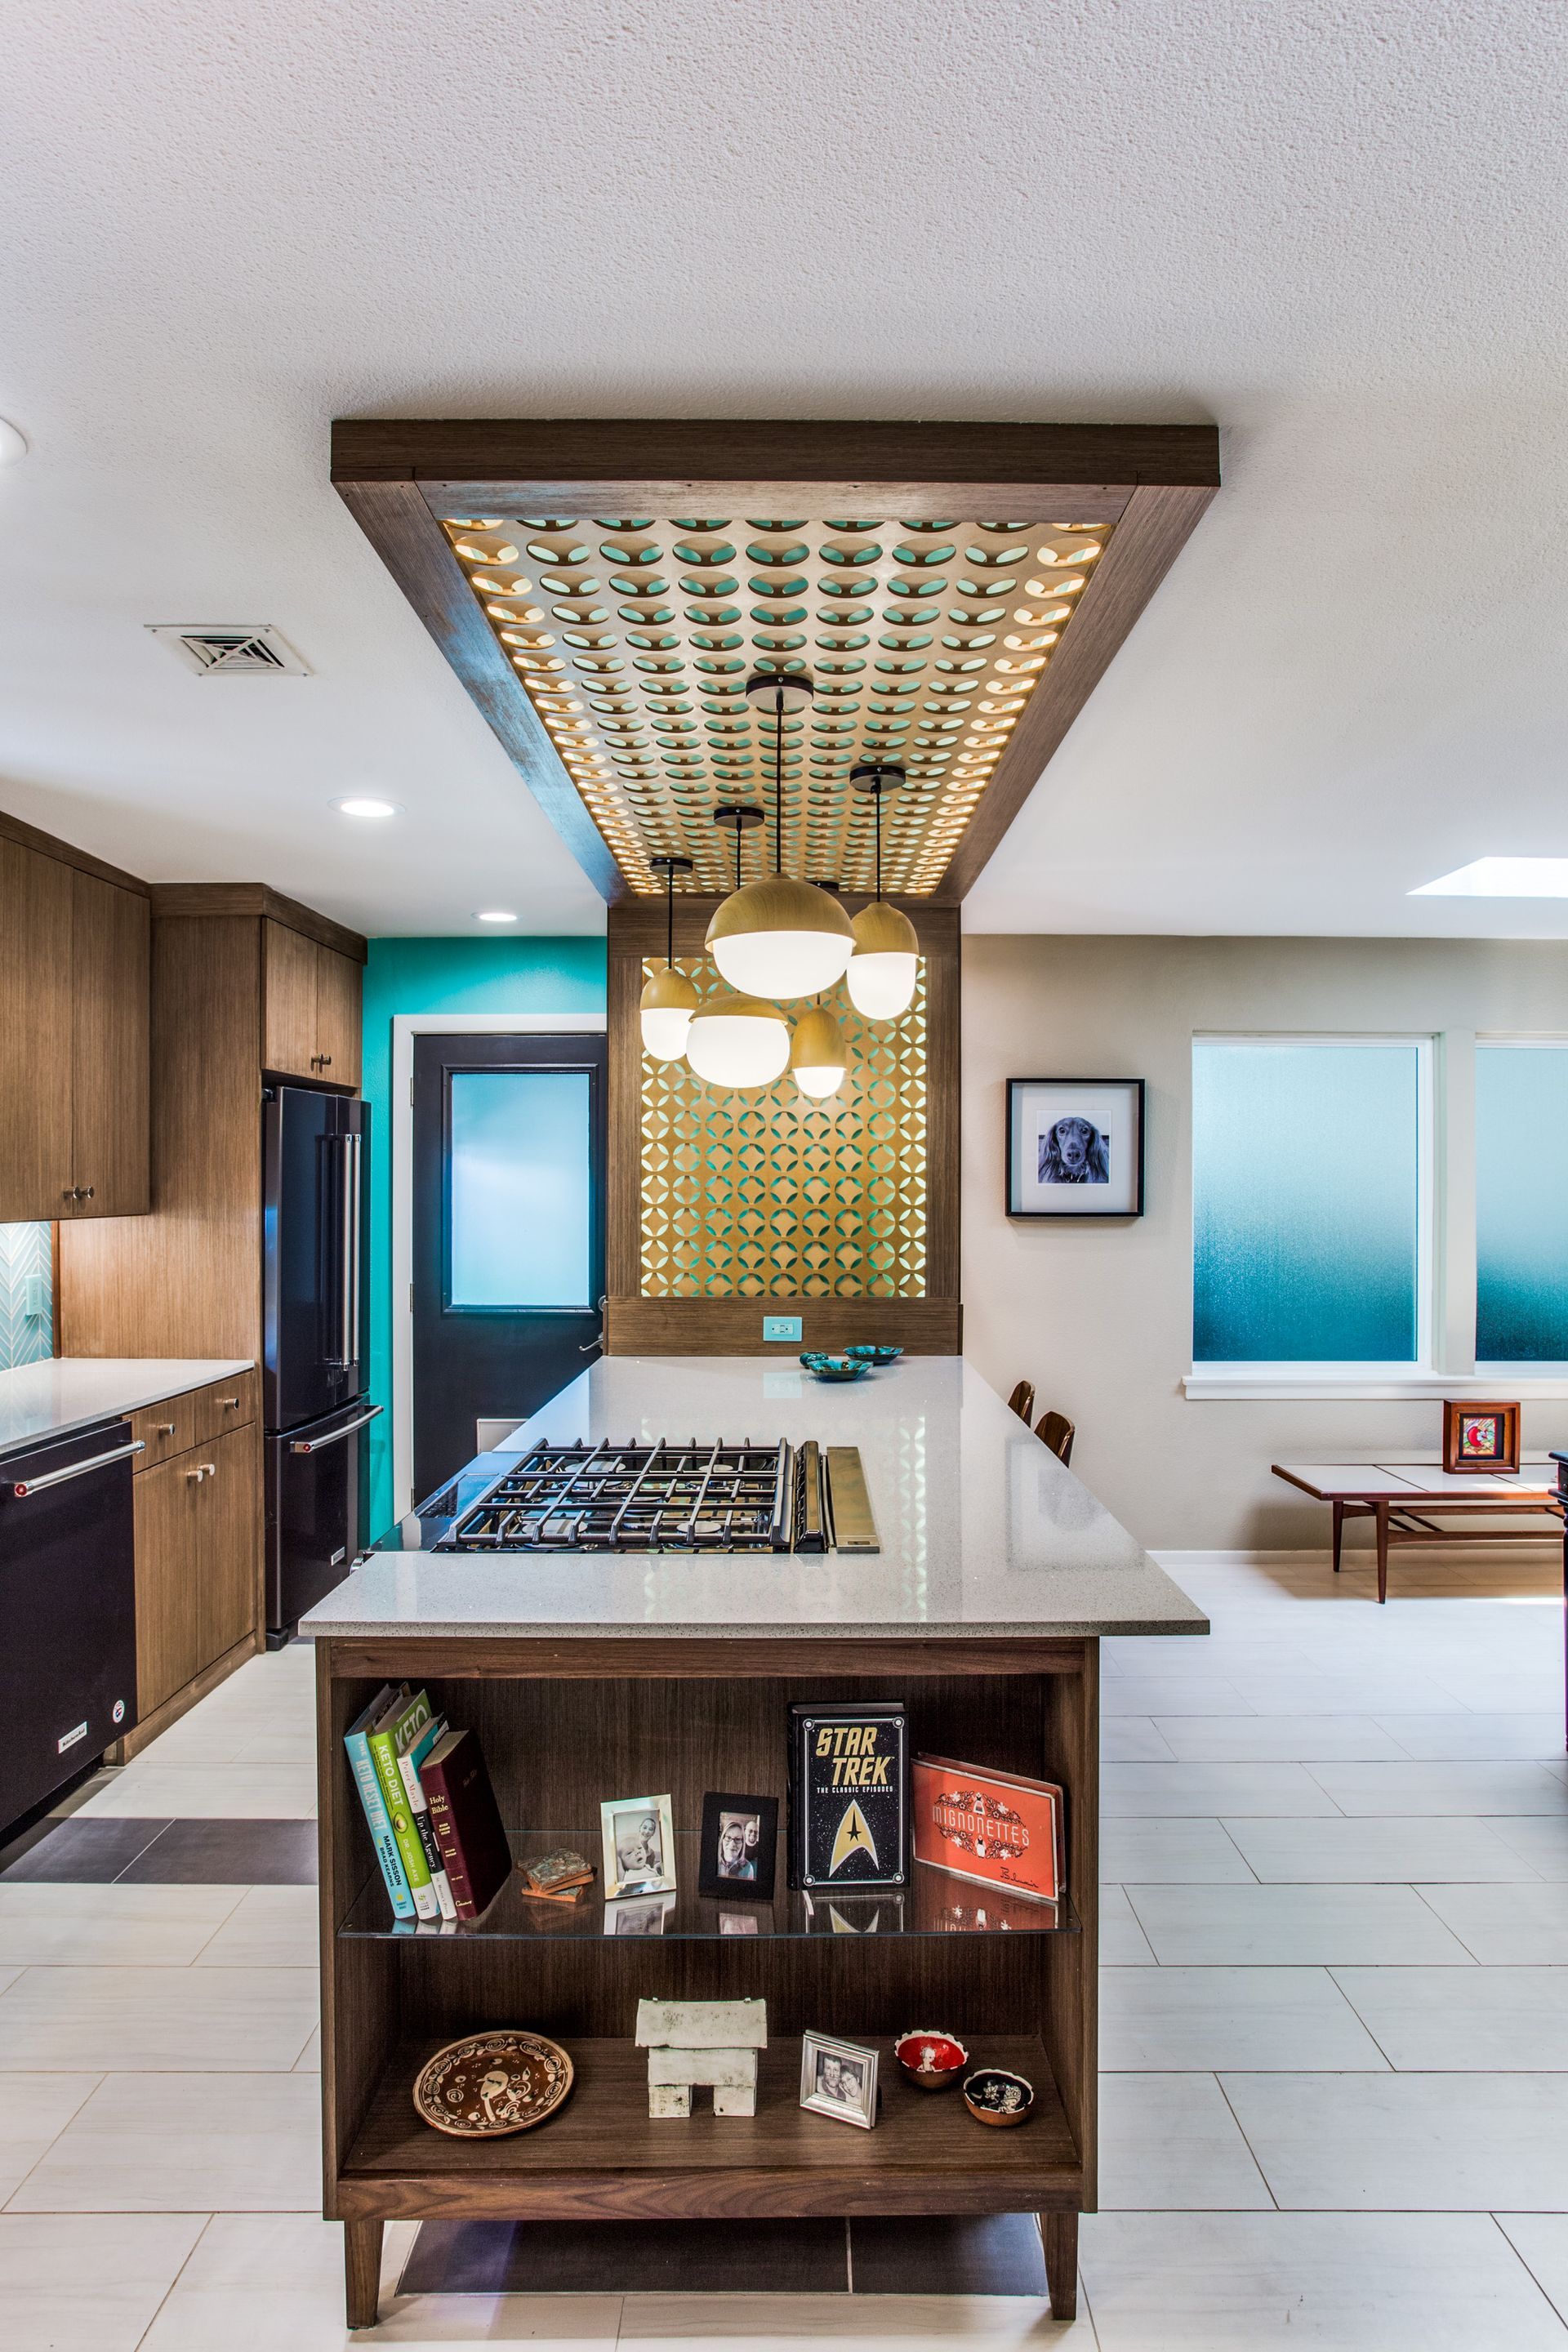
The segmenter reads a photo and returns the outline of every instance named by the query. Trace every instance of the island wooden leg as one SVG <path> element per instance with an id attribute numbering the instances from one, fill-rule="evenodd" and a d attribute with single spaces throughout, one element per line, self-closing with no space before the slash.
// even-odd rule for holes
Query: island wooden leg
<path id="1" fill-rule="evenodd" d="M 1053 2319 L 1061 2323 L 1075 2319 L 1077 2311 L 1079 2213 L 1054 2211 L 1040 2216 L 1048 2292 Z"/>
<path id="2" fill-rule="evenodd" d="M 346 2326 L 351 2329 L 374 2326 L 377 2320 L 379 2283 L 384 2223 L 381 2219 L 348 2221 L 343 2222 L 344 2239 Z"/>
<path id="3" fill-rule="evenodd" d="M 1342 1500 L 1335 1499 L 1332 1504 L 1332 1563 L 1334 1574 L 1341 1572 L 1342 1531 L 1344 1512 L 1344 1506 Z"/>
<path id="4" fill-rule="evenodd" d="M 1380 1604 L 1386 1602 L 1389 1521 L 1389 1507 L 1386 1501 L 1380 1500 L 1375 1507 L 1376 1549 L 1377 1555 L 1378 1597 Z"/>

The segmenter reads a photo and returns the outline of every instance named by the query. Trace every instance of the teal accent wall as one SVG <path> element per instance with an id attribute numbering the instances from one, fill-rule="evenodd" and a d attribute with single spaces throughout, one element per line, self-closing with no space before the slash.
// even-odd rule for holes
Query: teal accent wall
<path id="1" fill-rule="evenodd" d="M 0 1224 L 0 1370 L 13 1369 L 49 1357 L 52 1352 L 52 1267 L 51 1228 L 47 1223 Z"/>
<path id="2" fill-rule="evenodd" d="M 371 1429 L 371 1528 L 379 1534 L 395 1517 L 391 1477 L 391 1064 L 394 1018 L 415 1014 L 481 1015 L 604 1013 L 606 1001 L 606 948 L 603 938 L 532 937 L 495 939 L 404 938 L 371 940 L 363 983 L 363 1093 L 372 1110 L 369 1259 L 370 1394 L 385 1411 Z"/>

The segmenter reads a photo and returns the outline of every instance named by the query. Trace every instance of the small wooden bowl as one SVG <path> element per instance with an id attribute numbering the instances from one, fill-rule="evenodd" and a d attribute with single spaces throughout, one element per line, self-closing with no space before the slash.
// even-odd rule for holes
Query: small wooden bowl
<path id="1" fill-rule="evenodd" d="M 964 2103 L 969 2114 L 978 2123 L 991 2126 L 1009 2127 L 1027 2122 L 1032 2113 L 1035 2098 L 1034 2087 L 1022 2075 L 999 2068 L 982 2068 L 965 2077 L 963 2084 Z M 1017 2105 L 1003 2106 L 998 2102 L 1011 2089 L 1022 2094 Z M 976 2095 L 994 2090 L 998 2104 L 978 2104 Z"/>
<path id="2" fill-rule="evenodd" d="M 957 2038 L 944 2032 L 914 2030 L 899 2037 L 894 2044 L 894 2053 L 904 2079 L 922 2091 L 944 2091 L 957 2086 L 969 2062 L 969 2052 Z M 935 2063 L 921 2063 L 925 2057 Z"/>

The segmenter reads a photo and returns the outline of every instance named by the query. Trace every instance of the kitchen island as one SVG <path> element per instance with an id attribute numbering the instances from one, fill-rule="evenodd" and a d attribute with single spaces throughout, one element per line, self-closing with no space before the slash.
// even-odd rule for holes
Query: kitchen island
<path id="1" fill-rule="evenodd" d="M 388 2217 L 593 2219 L 1034 2212 L 1040 2216 L 1054 2312 L 1074 2308 L 1078 2214 L 1096 2204 L 1099 1639 L 1103 1633 L 1202 1634 L 1204 1616 L 962 1359 L 908 1359 L 844 1389 L 769 1359 L 618 1357 L 598 1363 L 441 1496 L 405 1519 L 302 1624 L 318 1643 L 326 2214 L 344 2220 L 350 2326 L 374 2320 L 382 2227 Z M 738 1913 L 681 1895 L 657 1934 L 619 1935 L 600 1904 L 566 1911 L 505 1891 L 479 1921 L 449 1932 L 394 1923 L 342 1747 L 343 1734 L 383 1682 L 406 1679 L 479 1738 L 516 1854 L 563 1839 L 597 1860 L 600 1802 L 637 1791 L 670 1791 L 683 1891 L 691 1885 L 703 1793 L 723 1790 L 785 1798 L 785 1717 L 790 1700 L 902 1700 L 913 1750 L 1060 1783 L 1067 1798 L 1067 1900 L 1056 1906 L 994 1900 L 971 1882 L 918 1865 L 903 1893 L 808 1904 L 797 1894 Z M 879 1548 L 872 1552 L 453 1552 L 434 1547 L 495 1475 L 535 1443 L 659 1440 L 851 1444 L 860 1452 Z M 638 1998 L 765 1998 L 770 2033 L 755 2116 L 650 2122 L 633 2030 Z M 573 2098 L 544 2127 L 510 2138 L 466 2142 L 434 2133 L 414 2115 L 411 2084 L 424 2059 L 463 2031 L 526 2025 L 563 2042 L 577 2068 Z M 1013 2067 L 1036 2085 L 1035 2111 L 1022 2130 L 985 2130 L 955 2096 L 932 2099 L 899 2078 L 889 2042 L 917 2026 L 957 2032 L 977 2063 Z M 858 2133 L 798 2108 L 799 2034 L 807 2030 L 870 2042 L 883 2053 L 881 2120 Z"/>

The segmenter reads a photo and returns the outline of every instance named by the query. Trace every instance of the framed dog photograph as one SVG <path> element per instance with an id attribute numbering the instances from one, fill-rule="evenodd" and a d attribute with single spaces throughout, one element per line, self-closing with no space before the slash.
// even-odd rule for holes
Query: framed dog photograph
<path id="1" fill-rule="evenodd" d="M 671 1798 L 667 1794 L 608 1801 L 601 1805 L 605 1896 L 606 1903 L 626 1895 L 645 1895 L 674 1891 L 677 1885 Z"/>
<path id="2" fill-rule="evenodd" d="M 868 2129 L 876 2126 L 878 2051 L 806 2032 L 803 2037 L 800 2106 L 816 2114 Z"/>
<path id="3" fill-rule="evenodd" d="M 1517 1472 L 1520 1466 L 1520 1407 L 1518 1402 L 1444 1401 L 1444 1471 L 1450 1475 Z"/>
<path id="4" fill-rule="evenodd" d="M 1006 1214 L 1019 1218 L 1131 1218 L 1144 1213 L 1144 1083 L 1143 1079 L 1008 1079 L 1006 1120 Z"/>
<path id="5" fill-rule="evenodd" d="M 774 1885 L 779 1804 L 774 1798 L 710 1792 L 704 1795 L 699 1866 L 699 1892 L 712 1896 L 772 1899 Z"/>

